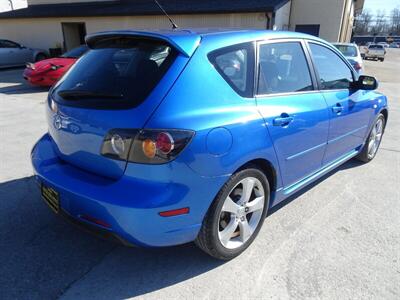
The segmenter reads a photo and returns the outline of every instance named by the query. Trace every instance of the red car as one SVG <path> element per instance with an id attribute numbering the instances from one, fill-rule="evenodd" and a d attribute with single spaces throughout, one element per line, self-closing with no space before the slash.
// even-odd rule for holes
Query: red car
<path id="1" fill-rule="evenodd" d="M 65 53 L 60 57 L 53 58 L 44 60 L 34 63 L 27 63 L 24 71 L 23 76 L 30 84 L 47 87 L 51 86 L 60 79 L 83 54 L 88 51 L 87 45 L 83 45 Z"/>

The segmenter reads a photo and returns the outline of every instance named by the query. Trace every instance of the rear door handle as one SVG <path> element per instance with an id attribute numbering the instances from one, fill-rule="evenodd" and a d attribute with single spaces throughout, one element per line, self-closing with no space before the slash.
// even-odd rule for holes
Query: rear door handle
<path id="1" fill-rule="evenodd" d="M 294 118 L 286 114 L 282 114 L 281 117 L 280 117 L 273 119 L 273 126 L 286 126 L 294 120 Z"/>
<path id="2" fill-rule="evenodd" d="M 337 114 L 342 112 L 343 110 L 343 106 L 339 103 L 336 104 L 336 105 L 332 107 L 332 111 L 335 113 L 337 113 Z"/>

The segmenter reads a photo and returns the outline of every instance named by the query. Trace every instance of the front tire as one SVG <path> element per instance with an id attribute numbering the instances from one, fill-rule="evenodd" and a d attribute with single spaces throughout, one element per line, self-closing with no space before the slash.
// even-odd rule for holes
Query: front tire
<path id="1" fill-rule="evenodd" d="M 218 259 L 225 260 L 229 260 L 241 254 L 254 240 L 262 226 L 269 207 L 270 189 L 268 181 L 264 173 L 259 169 L 251 165 L 250 167 L 233 174 L 221 189 L 208 211 L 198 236 L 195 241 L 196 245 L 208 254 Z"/>
<path id="2" fill-rule="evenodd" d="M 356 158 L 361 161 L 367 163 L 374 159 L 379 148 L 383 135 L 385 129 L 386 121 L 386 120 L 383 114 L 379 114 L 375 121 L 375 122 L 370 132 L 363 148 Z"/>

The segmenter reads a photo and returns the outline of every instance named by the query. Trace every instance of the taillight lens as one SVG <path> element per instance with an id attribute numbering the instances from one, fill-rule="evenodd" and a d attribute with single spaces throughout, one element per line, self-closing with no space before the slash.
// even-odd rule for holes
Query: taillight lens
<path id="1" fill-rule="evenodd" d="M 137 163 L 154 164 L 160 164 L 168 162 L 176 158 L 183 149 L 188 145 L 194 134 L 194 131 L 182 130 L 158 130 L 154 129 L 138 130 L 112 129 L 107 135 L 104 140 L 103 145 L 101 150 L 101 154 L 113 159 L 124 160 Z"/>
<path id="2" fill-rule="evenodd" d="M 360 64 L 360 63 L 357 62 L 354 66 L 355 70 L 357 71 L 363 68 L 362 67 Z"/>

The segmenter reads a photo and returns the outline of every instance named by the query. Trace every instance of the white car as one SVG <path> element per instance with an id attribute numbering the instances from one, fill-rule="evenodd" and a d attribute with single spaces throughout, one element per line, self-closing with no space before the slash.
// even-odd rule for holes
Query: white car
<path id="1" fill-rule="evenodd" d="M 352 43 L 333 43 L 333 44 L 345 57 L 352 65 L 353 67 L 357 72 L 360 76 L 363 72 L 363 62 L 360 51 L 357 45 Z"/>
<path id="2" fill-rule="evenodd" d="M 7 67 L 22 66 L 29 62 L 34 62 L 42 60 L 47 58 L 47 54 L 46 50 L 29 48 L 15 42 L 8 40 L 0 39 L 0 68 Z"/>
<path id="3" fill-rule="evenodd" d="M 378 44 L 383 46 L 385 48 L 389 48 L 389 44 L 385 42 L 379 42 Z"/>
<path id="4" fill-rule="evenodd" d="M 367 50 L 366 50 L 364 58 L 366 59 L 370 59 L 379 60 L 382 62 L 384 61 L 386 50 L 382 44 L 371 44 L 373 45 L 369 45 Z"/>

